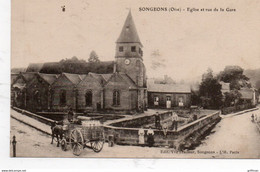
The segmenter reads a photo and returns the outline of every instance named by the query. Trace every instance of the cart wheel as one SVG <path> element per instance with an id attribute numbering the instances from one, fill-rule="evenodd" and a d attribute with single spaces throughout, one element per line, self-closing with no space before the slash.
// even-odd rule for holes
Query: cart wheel
<path id="1" fill-rule="evenodd" d="M 91 146 L 94 152 L 98 153 L 99 152 L 102 150 L 104 144 L 104 140 L 99 140 L 91 142 Z"/>
<path id="2" fill-rule="evenodd" d="M 68 150 L 67 149 L 67 143 L 66 139 L 62 138 L 64 139 L 62 139 L 60 145 L 61 143 L 61 149 L 64 151 Z"/>
<path id="3" fill-rule="evenodd" d="M 80 131 L 76 129 L 72 130 L 72 131 L 70 135 L 70 139 L 71 147 L 73 151 L 73 154 L 77 156 L 79 156 L 81 153 L 83 149 L 83 143 L 84 145 L 83 137 L 81 131 Z"/>

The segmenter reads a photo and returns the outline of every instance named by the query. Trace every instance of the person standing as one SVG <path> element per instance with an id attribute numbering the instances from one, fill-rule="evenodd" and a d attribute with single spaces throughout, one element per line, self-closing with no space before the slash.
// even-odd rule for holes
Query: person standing
<path id="1" fill-rule="evenodd" d="M 167 138 L 168 126 L 167 122 L 164 122 L 162 127 L 164 136 L 164 138 Z"/>
<path id="2" fill-rule="evenodd" d="M 147 132 L 147 136 L 148 138 L 147 137 L 148 146 L 151 147 L 154 145 L 154 132 L 150 126 Z"/>
<path id="3" fill-rule="evenodd" d="M 172 130 L 173 130 L 177 131 L 178 127 L 178 115 L 174 112 L 173 111 L 172 120 Z"/>
<path id="4" fill-rule="evenodd" d="M 138 132 L 139 138 L 139 144 L 143 146 L 145 142 L 144 139 L 145 132 L 143 128 L 140 128 Z"/>
<path id="5" fill-rule="evenodd" d="M 254 114 L 251 115 L 252 122 L 254 122 Z"/>
<path id="6" fill-rule="evenodd" d="M 71 122 L 72 122 L 74 115 L 73 109 L 71 107 L 68 112 L 68 121 Z"/>
<path id="7" fill-rule="evenodd" d="M 159 114 L 160 113 L 156 112 L 155 117 L 155 128 L 157 129 L 161 129 L 160 118 Z"/>

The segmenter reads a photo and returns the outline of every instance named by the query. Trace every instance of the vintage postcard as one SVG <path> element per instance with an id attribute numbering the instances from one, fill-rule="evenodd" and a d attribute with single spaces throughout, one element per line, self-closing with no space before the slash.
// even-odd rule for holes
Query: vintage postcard
<path id="1" fill-rule="evenodd" d="M 260 159 L 260 112 L 259 108 L 260 98 L 260 1 L 254 0 L 250 1 L 222 0 L 215 1 L 201 0 L 195 1 L 187 0 L 38 0 L 12 0 L 11 5 L 11 51 L 10 157 L 50 157 L 61 158 L 65 157 L 76 158 L 182 158 L 189 159 L 207 158 Z"/>

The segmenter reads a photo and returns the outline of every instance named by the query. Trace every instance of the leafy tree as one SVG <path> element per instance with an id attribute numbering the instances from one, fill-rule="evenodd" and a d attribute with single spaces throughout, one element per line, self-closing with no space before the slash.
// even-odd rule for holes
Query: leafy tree
<path id="1" fill-rule="evenodd" d="M 191 90 L 191 104 L 194 105 L 201 105 L 201 100 L 199 95 L 199 91 Z"/>
<path id="2" fill-rule="evenodd" d="M 232 90 L 229 92 L 224 93 L 225 100 L 224 101 L 224 106 L 228 107 L 231 106 L 235 105 L 239 100 L 240 99 L 242 95 L 241 94 L 238 90 Z"/>
<path id="3" fill-rule="evenodd" d="M 230 89 L 232 90 L 236 89 L 238 90 L 242 87 L 251 87 L 251 84 L 247 81 L 249 81 L 249 78 L 243 74 L 244 70 L 239 66 L 226 66 L 224 70 L 219 73 L 218 78 L 220 81 L 224 81 L 225 82 L 230 83 Z"/>
<path id="4" fill-rule="evenodd" d="M 95 51 L 91 51 L 88 61 L 92 63 L 95 62 L 100 62 L 99 58 Z"/>
<path id="5" fill-rule="evenodd" d="M 202 100 L 202 106 L 206 107 L 204 108 L 209 108 L 218 109 L 222 104 L 222 97 L 221 88 L 221 84 L 219 84 L 218 79 L 213 76 L 213 71 L 210 69 L 208 69 L 207 73 L 203 74 L 202 79 L 202 81 L 199 87 L 199 94 Z"/>

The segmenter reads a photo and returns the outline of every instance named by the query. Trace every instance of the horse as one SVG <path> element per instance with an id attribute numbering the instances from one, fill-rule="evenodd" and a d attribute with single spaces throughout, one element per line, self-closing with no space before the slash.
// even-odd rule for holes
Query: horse
<path id="1" fill-rule="evenodd" d="M 53 144 L 54 137 L 58 138 L 57 139 L 57 147 L 59 147 L 60 141 L 61 140 L 62 140 L 64 132 L 62 123 L 60 122 L 54 122 L 56 123 L 52 123 L 51 127 L 52 133 L 52 139 L 51 144 Z"/>

